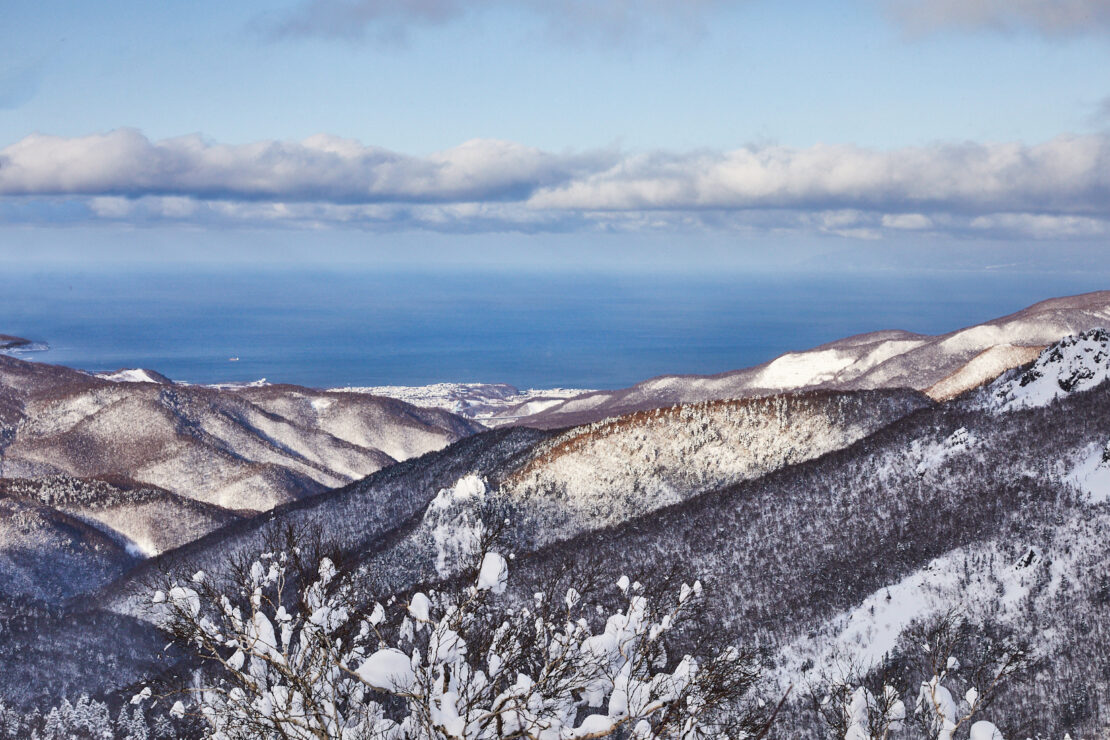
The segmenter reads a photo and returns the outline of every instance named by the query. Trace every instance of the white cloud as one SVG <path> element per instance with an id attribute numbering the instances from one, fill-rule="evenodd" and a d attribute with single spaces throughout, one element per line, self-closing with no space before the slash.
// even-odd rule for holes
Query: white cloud
<path id="1" fill-rule="evenodd" d="M 605 155 L 554 156 L 533 148 L 502 141 L 475 140 L 425 158 L 412 157 L 322 134 L 299 142 L 267 141 L 237 146 L 214 144 L 194 135 L 154 142 L 132 129 L 120 129 L 104 134 L 71 138 L 34 134 L 0 151 L 0 195 L 112 195 L 134 197 L 151 194 L 220 199 L 362 202 L 405 202 L 520 199 L 537 188 L 560 182 L 605 160 Z"/>
<path id="2" fill-rule="evenodd" d="M 142 222 L 166 221 L 211 224 L 273 223 L 315 227 L 342 226 L 383 229 L 423 228 L 443 231 L 693 229 L 797 230 L 869 238 L 909 231 L 1032 236 L 1036 238 L 1086 238 L 1105 233 L 1110 214 L 1110 135 L 1062 136 L 1039 145 L 962 143 L 881 151 L 850 146 L 752 147 L 728 151 L 551 153 L 507 141 L 477 140 L 422 158 L 322 135 L 297 142 L 267 141 L 235 146 L 212 143 L 196 135 L 153 142 L 132 129 L 72 138 L 33 135 L 0 151 L 0 218 L 43 222 L 91 219 Z"/>
<path id="3" fill-rule="evenodd" d="M 981 213 L 1018 211 L 1105 214 L 1110 210 L 1110 138 L 1102 136 L 1062 136 L 1035 147 L 1016 144 L 965 144 L 899 149 L 887 152 L 852 147 L 820 145 L 805 149 L 774 147 L 683 155 L 651 154 L 625 157 L 609 169 L 538 190 L 530 201 L 535 207 L 604 210 L 672 208 L 778 208 L 815 210 L 850 209 L 888 213 L 947 211 L 958 213 Z"/>
<path id="4" fill-rule="evenodd" d="M 883 226 L 888 228 L 904 230 L 922 230 L 930 228 L 933 224 L 932 220 L 928 217 L 922 214 L 916 213 L 909 213 L 905 214 L 888 214 L 883 216 L 881 221 Z"/>
<path id="5" fill-rule="evenodd" d="M 971 229 L 997 234 L 1008 234 L 1041 238 L 1096 237 L 1110 235 L 1110 224 L 1107 220 L 1083 217 L 1020 213 L 983 215 L 972 219 L 969 224 Z"/>

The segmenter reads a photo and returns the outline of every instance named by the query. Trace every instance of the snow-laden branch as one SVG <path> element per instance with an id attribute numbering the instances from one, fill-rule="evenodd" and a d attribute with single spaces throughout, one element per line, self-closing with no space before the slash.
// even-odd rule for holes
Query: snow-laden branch
<path id="1" fill-rule="evenodd" d="M 659 738 L 740 738 L 753 735 L 761 728 L 747 695 L 759 676 L 756 664 L 731 646 L 707 657 L 668 657 L 668 636 L 704 595 L 701 583 L 683 584 L 678 593 L 651 603 L 642 586 L 622 576 L 613 586 L 622 604 L 601 621 L 574 587 L 562 593 L 536 593 L 533 604 L 513 609 L 504 597 L 509 573 L 508 561 L 499 552 L 482 552 L 471 584 L 441 592 L 422 592 L 361 608 L 360 593 L 323 557 L 307 587 L 293 590 L 292 555 L 283 552 L 267 553 L 252 563 L 234 589 L 217 586 L 203 572 L 154 595 L 166 629 L 205 664 L 172 711 L 203 716 L 211 738 L 326 738 L 398 740 L 530 738 L 537 740 L 585 740 L 616 735 L 644 740 Z"/>

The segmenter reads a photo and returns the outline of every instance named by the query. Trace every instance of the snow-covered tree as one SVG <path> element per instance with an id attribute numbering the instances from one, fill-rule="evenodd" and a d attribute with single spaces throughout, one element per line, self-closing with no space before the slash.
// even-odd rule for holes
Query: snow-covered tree
<path id="1" fill-rule="evenodd" d="M 162 714 L 155 718 L 153 733 L 140 707 L 121 707 L 115 724 L 111 721 L 108 704 L 82 695 L 74 702 L 64 699 L 48 709 L 18 709 L 10 707 L 0 700 L 0 740 L 164 740 L 195 736 L 188 726 L 176 725 Z"/>
<path id="2" fill-rule="evenodd" d="M 3 722 L 5 734 L 0 737 L 23 740 L 30 738 L 37 740 L 112 740 L 115 735 L 107 706 L 82 694 L 75 703 L 65 699 L 44 714 L 35 711 L 19 716 L 14 713 Z M 6 714 L 1 708 L 0 715 Z"/>
<path id="3" fill-rule="evenodd" d="M 162 695 L 174 715 L 196 714 L 205 718 L 210 738 L 370 738 L 396 740 L 519 738 L 550 740 L 601 738 L 754 738 L 764 733 L 765 725 L 749 694 L 758 678 L 758 664 L 731 646 L 713 654 L 672 656 L 671 635 L 704 596 L 700 582 L 684 584 L 667 598 L 649 599 L 642 585 L 622 576 L 610 586 L 620 606 L 598 613 L 575 588 L 536 593 L 529 603 L 512 602 L 506 593 L 509 561 L 496 551 L 484 550 L 465 585 L 436 592 L 429 591 L 362 606 L 360 590 L 325 556 L 317 560 L 312 579 L 296 577 L 305 564 L 304 554 L 294 548 L 262 554 L 230 585 L 199 572 L 186 581 L 169 583 L 153 596 L 166 630 L 201 659 L 204 666 L 178 696 Z M 148 687 L 134 698 L 138 704 L 155 693 Z"/>
<path id="4" fill-rule="evenodd" d="M 1001 687 L 1027 666 L 1029 656 L 1024 648 L 1002 642 L 989 647 L 969 665 L 962 667 L 959 653 L 967 646 L 970 627 L 966 618 L 958 612 L 953 611 L 944 615 L 929 628 L 921 631 L 921 644 L 931 676 L 921 683 L 916 699 L 914 713 L 938 740 L 955 740 L 967 728 L 969 740 L 1004 740 L 1001 733 L 992 722 L 974 719 L 994 701 Z M 958 681 L 959 673 L 966 674 Z"/>
<path id="5" fill-rule="evenodd" d="M 951 610 L 929 625 L 918 624 L 909 630 L 906 638 L 917 654 L 909 663 L 917 663 L 926 680 L 915 682 L 909 696 L 903 697 L 895 687 L 914 679 L 895 675 L 888 665 L 868 675 L 857 666 L 839 667 L 835 681 L 826 678 L 817 702 L 819 710 L 836 740 L 885 740 L 898 737 L 908 726 L 907 704 L 913 705 L 913 717 L 922 732 L 937 740 L 1004 740 L 1001 731 L 989 721 L 974 719 L 994 701 L 1002 687 L 1028 664 L 1026 651 L 1005 641 L 984 639 L 962 614 Z M 974 653 L 963 667 L 958 656 L 963 651 Z"/>
<path id="6" fill-rule="evenodd" d="M 834 660 L 835 665 L 828 671 L 824 671 L 811 692 L 810 698 L 828 730 L 828 735 L 837 740 L 887 740 L 904 728 L 906 719 L 906 706 L 894 684 L 895 678 L 884 670 L 868 671 L 850 658 Z"/>

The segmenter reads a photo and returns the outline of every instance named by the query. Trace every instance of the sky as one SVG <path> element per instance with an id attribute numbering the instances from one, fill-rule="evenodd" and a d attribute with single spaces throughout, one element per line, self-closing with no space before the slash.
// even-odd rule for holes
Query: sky
<path id="1" fill-rule="evenodd" d="M 800 269 L 815 266 L 1110 269 L 1110 1 L 1098 0 L 846 0 L 839 3 L 760 0 L 291 0 L 281 2 L 4 0 L 0 25 L 0 265 L 183 261 L 456 265 L 634 266 L 651 269 Z"/>

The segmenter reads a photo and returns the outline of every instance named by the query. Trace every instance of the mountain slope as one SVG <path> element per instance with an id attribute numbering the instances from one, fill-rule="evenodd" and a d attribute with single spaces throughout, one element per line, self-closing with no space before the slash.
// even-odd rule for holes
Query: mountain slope
<path id="1" fill-rule="evenodd" d="M 260 510 L 349 483 L 397 461 L 437 449 L 480 429 L 480 425 L 440 410 L 420 409 L 395 400 L 355 394 L 331 393 L 289 386 L 236 389 L 221 389 L 156 382 L 114 382 L 66 368 L 25 362 L 0 355 L 0 440 L 4 477 L 64 475 L 75 477 L 111 476 L 130 479 L 222 508 Z"/>
<path id="2" fill-rule="evenodd" d="M 530 453 L 528 461 L 499 483 L 499 492 L 541 522 L 543 540 L 566 537 L 580 530 L 609 526 L 723 486 L 758 477 L 847 446 L 903 416 L 931 405 L 928 399 L 914 391 L 825 392 L 699 403 L 636 413 L 572 429 L 541 443 Z"/>
<path id="3" fill-rule="evenodd" d="M 118 577 L 135 563 L 136 558 L 128 553 L 123 545 L 99 529 L 50 507 L 0 494 L 0 602 L 43 601 L 56 601 L 68 599 L 77 594 L 93 590 Z"/>
<path id="4" fill-rule="evenodd" d="M 215 529 L 243 518 L 240 514 L 179 496 L 170 492 L 124 481 L 110 482 L 98 479 L 81 479 L 56 476 L 33 479 L 0 479 L 0 493 L 17 499 L 47 506 L 97 528 L 120 542 L 130 553 L 146 557 L 181 546 Z"/>
<path id="5" fill-rule="evenodd" d="M 1110 438 L 1110 383 L 1074 388 L 1042 403 L 999 410 L 987 404 L 1011 380 L 1004 378 L 968 399 L 923 410 L 894 423 L 842 451 L 692 499 L 610 529 L 592 531 L 518 561 L 516 571 L 526 585 L 568 562 L 603 563 L 605 572 L 649 579 L 677 564 L 707 581 L 711 618 L 745 644 L 762 646 L 783 681 L 803 685 L 840 646 L 862 656 L 881 657 L 912 619 L 956 608 L 1029 639 L 1046 659 L 1030 676 L 1028 685 L 1001 698 L 1004 736 L 1097 736 L 1110 712 L 1109 654 L 1089 641 L 1110 635 L 1104 567 L 1110 556 L 1106 527 L 1110 525 L 1110 468 L 1103 453 Z M 1041 369 L 1091 367 L 1105 360 L 1098 352 L 1082 352 L 1084 343 L 1067 340 L 1041 354 Z M 781 737 L 809 736 L 818 728 L 799 706 L 799 714 L 783 727 Z M 1071 706 L 1077 691 L 1085 698 L 1080 711 Z"/>

